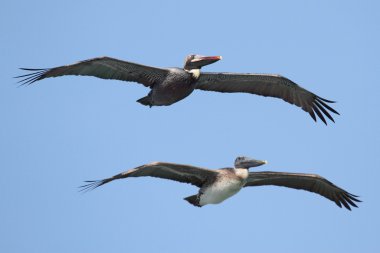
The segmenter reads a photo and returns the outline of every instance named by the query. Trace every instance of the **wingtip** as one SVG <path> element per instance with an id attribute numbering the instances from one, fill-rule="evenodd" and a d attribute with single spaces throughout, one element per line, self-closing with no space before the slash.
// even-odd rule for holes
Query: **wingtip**
<path id="1" fill-rule="evenodd" d="M 338 112 L 327 104 L 325 103 L 335 103 L 335 101 L 331 101 L 320 97 L 319 96 L 315 96 L 312 106 L 312 109 L 313 113 L 317 114 L 318 118 L 320 118 L 326 126 L 328 125 L 325 117 L 326 117 L 334 123 L 335 123 L 335 121 L 333 117 L 331 116 L 331 112 L 335 114 L 340 115 Z M 312 113 L 309 112 L 309 113 L 312 117 Z"/>
<path id="2" fill-rule="evenodd" d="M 318 108 L 318 107 L 314 105 L 313 108 L 314 111 L 323 122 L 326 126 L 327 124 L 326 120 L 321 112 Z"/>
<path id="3" fill-rule="evenodd" d="M 314 111 L 313 113 L 313 110 L 310 110 L 309 113 L 309 114 L 314 121 L 314 122 L 318 122 L 317 121 Z"/>
<path id="4" fill-rule="evenodd" d="M 20 70 L 33 71 L 42 71 L 47 69 L 45 68 L 40 69 L 26 68 L 19 68 Z"/>
<path id="5" fill-rule="evenodd" d="M 80 189 L 78 191 L 83 193 L 93 190 L 101 185 L 101 181 L 93 180 L 88 180 L 83 182 L 87 184 L 85 184 L 77 187 Z"/>
<path id="6" fill-rule="evenodd" d="M 319 104 L 320 102 L 320 105 L 326 108 L 330 111 L 338 115 L 341 115 L 338 112 L 327 104 L 324 102 L 331 103 L 335 103 L 335 101 L 332 101 L 324 99 L 318 96 L 316 96 L 315 102 L 316 100 Z"/>
<path id="7" fill-rule="evenodd" d="M 316 97 L 328 103 L 336 103 L 337 101 L 328 100 L 319 96 Z"/>
<path id="8" fill-rule="evenodd" d="M 32 73 L 30 73 L 14 77 L 15 78 L 22 78 L 21 80 L 16 83 L 21 83 L 21 85 L 19 86 L 28 85 L 29 85 L 37 81 L 45 78 L 45 75 L 48 70 L 49 72 L 49 69 L 36 69 L 24 68 L 20 68 L 21 70 L 32 71 Z"/>

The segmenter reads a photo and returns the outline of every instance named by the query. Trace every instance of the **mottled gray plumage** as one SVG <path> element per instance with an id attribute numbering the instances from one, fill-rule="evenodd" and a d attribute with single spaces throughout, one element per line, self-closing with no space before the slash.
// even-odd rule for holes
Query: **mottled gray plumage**
<path id="1" fill-rule="evenodd" d="M 268 185 L 283 186 L 295 189 L 301 189 L 316 193 L 334 202 L 340 207 L 345 206 L 349 211 L 352 207 L 357 207 L 356 202 L 360 202 L 356 195 L 351 194 L 322 177 L 314 174 L 275 172 L 248 172 L 249 167 L 256 167 L 264 164 L 267 162 L 244 157 L 238 157 L 235 161 L 235 168 L 225 168 L 217 170 L 213 170 L 187 165 L 162 162 L 156 162 L 144 165 L 127 171 L 106 179 L 95 181 L 86 181 L 88 184 L 81 186 L 81 190 L 86 191 L 93 189 L 117 179 L 132 177 L 141 177 L 148 176 L 172 180 L 180 182 L 192 184 L 200 188 L 199 193 L 185 198 L 189 203 L 199 207 L 209 204 L 218 204 L 240 191 L 243 187 Z"/>
<path id="2" fill-rule="evenodd" d="M 23 84 L 31 84 L 42 79 L 67 75 L 72 75 L 93 76 L 104 79 L 111 79 L 141 83 L 141 84 L 152 89 L 147 96 L 136 101 L 142 104 L 149 106 L 165 106 L 170 105 L 183 99 L 192 93 L 196 89 L 211 91 L 230 93 L 247 93 L 278 98 L 302 108 L 305 111 L 316 121 L 316 114 L 327 125 L 325 116 L 334 122 L 334 120 L 330 113 L 340 114 L 327 104 L 335 102 L 320 97 L 305 89 L 288 79 L 279 75 L 265 74 L 214 73 L 200 72 L 202 67 L 220 60 L 221 56 L 212 56 L 188 55 L 185 60 L 184 68 L 158 68 L 120 60 L 108 57 L 103 57 L 86 60 L 74 64 L 54 68 L 42 69 L 32 69 L 22 68 L 22 70 L 33 71 L 33 73 L 19 76 L 16 78 L 23 78 L 20 82 Z"/>

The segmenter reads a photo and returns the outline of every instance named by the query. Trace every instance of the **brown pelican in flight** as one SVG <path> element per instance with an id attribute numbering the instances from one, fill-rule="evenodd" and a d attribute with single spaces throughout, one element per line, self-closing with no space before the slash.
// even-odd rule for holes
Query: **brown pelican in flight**
<path id="1" fill-rule="evenodd" d="M 327 125 L 324 115 L 334 122 L 333 118 L 330 113 L 340 114 L 326 103 L 334 103 L 335 102 L 320 97 L 296 84 L 292 81 L 282 76 L 273 74 L 218 73 L 204 72 L 200 72 L 201 68 L 222 59 L 222 56 L 204 56 L 191 54 L 185 58 L 185 63 L 183 68 L 158 68 L 120 60 L 108 57 L 103 57 L 86 60 L 73 64 L 53 68 L 43 69 L 35 69 L 22 68 L 20 69 L 33 72 L 16 78 L 23 78 L 20 82 L 23 84 L 31 84 L 42 79 L 67 75 L 71 75 L 92 76 L 104 79 L 113 79 L 132 82 L 138 82 L 151 89 L 148 95 L 138 100 L 139 103 L 149 106 L 165 106 L 170 105 L 183 99 L 192 93 L 196 89 L 219 92 L 232 93 L 249 93 L 259 95 L 279 98 L 291 104 L 294 104 L 310 114 L 310 115 L 316 122 L 316 115 Z"/>
<path id="2" fill-rule="evenodd" d="M 322 177 L 315 174 L 292 173 L 280 172 L 249 172 L 249 167 L 256 167 L 267 163 L 267 162 L 244 157 L 237 157 L 235 161 L 235 168 L 224 168 L 217 170 L 211 170 L 204 168 L 193 166 L 180 164 L 161 162 L 155 162 L 148 164 L 123 172 L 112 177 L 101 180 L 93 181 L 86 181 L 86 185 L 81 186 L 81 191 L 86 191 L 91 190 L 117 179 L 148 176 L 172 180 L 184 183 L 189 183 L 200 188 L 198 194 L 183 198 L 194 206 L 201 207 L 208 204 L 218 204 L 240 191 L 243 187 L 254 186 L 273 185 L 305 190 L 316 193 L 336 203 L 339 207 L 343 206 L 351 211 L 351 206 L 358 207 L 354 202 L 361 202 L 356 195 L 351 194 Z"/>

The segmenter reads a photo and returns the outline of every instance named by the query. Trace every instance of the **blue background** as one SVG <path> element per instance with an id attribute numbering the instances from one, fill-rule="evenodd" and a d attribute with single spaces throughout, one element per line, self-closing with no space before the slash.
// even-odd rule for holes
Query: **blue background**
<path id="1" fill-rule="evenodd" d="M 378 1 L 137 1 L 14 1 L 3 1 L 0 10 L 1 51 L 0 102 L 0 193 L 0 252 L 320 252 L 379 252 L 379 218 L 380 208 L 378 195 L 380 122 L 379 118 L 380 20 Z M 148 89 L 138 84 L 84 77 L 64 77 L 40 81 L 31 86 L 18 88 L 14 76 L 24 74 L 18 67 L 53 67 L 103 55 L 159 67 L 182 66 L 184 57 L 190 53 L 223 56 L 223 60 L 209 66 L 204 71 L 279 73 L 323 97 L 338 101 L 334 106 L 342 115 L 336 117 L 336 124 L 314 123 L 307 113 L 280 100 L 244 94 L 225 94 L 197 91 L 184 100 L 169 107 L 147 108 L 134 101 L 148 93 Z M 239 194 L 221 204 L 196 208 L 181 199 L 198 191 L 192 186 L 164 180 L 144 178 L 117 181 L 86 194 L 77 193 L 77 188 L 84 180 L 101 179 L 152 161 L 167 161 L 216 168 L 230 166 L 239 154 L 270 161 L 267 165 L 255 169 L 319 174 L 352 193 L 359 195 L 364 202 L 350 212 L 319 196 L 304 191 L 268 186 L 243 189 Z"/>

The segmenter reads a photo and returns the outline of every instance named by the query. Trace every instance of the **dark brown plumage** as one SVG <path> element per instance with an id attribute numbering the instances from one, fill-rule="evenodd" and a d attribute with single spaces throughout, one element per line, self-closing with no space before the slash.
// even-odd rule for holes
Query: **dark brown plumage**
<path id="1" fill-rule="evenodd" d="M 340 114 L 327 103 L 333 103 L 335 102 L 323 98 L 301 87 L 292 81 L 279 75 L 265 74 L 216 73 L 200 72 L 202 67 L 220 60 L 221 56 L 210 56 L 190 55 L 185 58 L 185 64 L 183 68 L 158 68 L 120 60 L 108 57 L 103 57 L 86 60 L 74 64 L 54 68 L 42 69 L 34 69 L 22 68 L 22 70 L 31 71 L 33 72 L 16 77 L 21 79 L 20 83 L 28 85 L 45 78 L 69 75 L 92 76 L 104 79 L 112 79 L 133 82 L 138 82 L 151 89 L 147 96 L 137 100 L 141 104 L 149 106 L 159 106 L 170 105 L 183 99 L 192 93 L 195 89 L 228 93 L 247 93 L 283 99 L 285 101 L 301 108 L 305 111 L 316 121 L 317 116 L 327 125 L 326 117 L 334 122 L 331 112 L 338 115 Z"/>
<path id="2" fill-rule="evenodd" d="M 342 203 L 347 209 L 351 210 L 350 205 L 356 207 L 358 206 L 353 202 L 362 202 L 356 198 L 359 197 L 352 194 L 335 185 L 326 179 L 318 175 L 314 174 L 295 173 L 277 172 L 268 172 L 250 172 L 245 187 L 250 186 L 261 186 L 268 185 L 288 187 L 290 188 L 304 190 L 318 194 L 336 203 L 340 207 L 342 207 Z"/>

